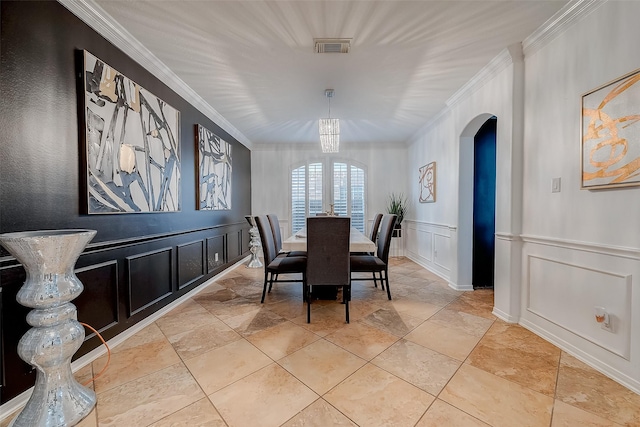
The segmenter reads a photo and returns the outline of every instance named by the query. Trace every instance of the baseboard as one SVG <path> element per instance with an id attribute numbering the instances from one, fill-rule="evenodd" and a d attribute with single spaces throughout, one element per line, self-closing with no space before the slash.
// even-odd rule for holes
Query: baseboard
<path id="1" fill-rule="evenodd" d="M 514 316 L 510 315 L 503 311 L 498 309 L 494 306 L 492 313 L 494 315 L 500 319 L 508 323 L 516 324 L 520 321 L 519 317 Z"/>
<path id="2" fill-rule="evenodd" d="M 640 395 L 640 382 L 637 380 L 621 372 L 615 368 L 595 358 L 581 349 L 566 341 L 547 330 L 526 319 L 521 319 L 519 324 L 549 342 L 606 376 L 617 382 L 636 393 Z"/>
<path id="3" fill-rule="evenodd" d="M 412 256 L 410 252 L 406 251 L 404 256 L 422 267 L 427 270 L 436 275 L 448 283 L 450 287 L 453 287 L 449 277 L 448 277 L 444 275 L 440 272 L 432 268 L 427 264 L 423 263 L 421 259 L 414 256 Z"/>

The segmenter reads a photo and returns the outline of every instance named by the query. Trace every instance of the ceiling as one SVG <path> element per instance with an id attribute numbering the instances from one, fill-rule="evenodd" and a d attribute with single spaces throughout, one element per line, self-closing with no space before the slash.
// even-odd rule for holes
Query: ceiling
<path id="1" fill-rule="evenodd" d="M 444 108 L 448 99 L 507 46 L 523 40 L 565 5 L 566 1 L 523 0 L 513 1 L 392 1 L 352 0 L 244 1 L 96 0 L 97 4 L 144 45 L 240 132 L 254 148 L 267 144 L 288 144 L 319 147 L 318 119 L 328 116 L 329 103 L 323 92 L 328 88 L 336 90 L 331 102 L 331 116 L 339 118 L 341 127 L 341 147 L 403 144 Z M 314 38 L 352 38 L 351 53 L 314 53 Z"/>

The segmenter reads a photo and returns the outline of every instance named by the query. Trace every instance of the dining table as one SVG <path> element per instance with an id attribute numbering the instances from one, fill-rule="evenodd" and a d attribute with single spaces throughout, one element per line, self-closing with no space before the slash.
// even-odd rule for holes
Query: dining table
<path id="1" fill-rule="evenodd" d="M 350 232 L 350 243 L 349 248 L 351 253 L 372 252 L 376 252 L 376 244 L 356 228 L 351 227 Z M 282 242 L 282 249 L 285 251 L 306 251 L 307 249 L 306 227 L 304 227 Z"/>

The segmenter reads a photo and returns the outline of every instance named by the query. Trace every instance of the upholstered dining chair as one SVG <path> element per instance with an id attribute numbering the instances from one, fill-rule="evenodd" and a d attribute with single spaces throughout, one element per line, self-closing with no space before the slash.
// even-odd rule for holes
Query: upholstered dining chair
<path id="1" fill-rule="evenodd" d="M 256 225 L 259 231 L 261 240 L 264 258 L 264 282 L 261 303 L 264 303 L 265 296 L 267 292 L 267 286 L 270 293 L 274 282 L 303 282 L 303 293 L 305 289 L 306 262 L 307 260 L 306 256 L 288 256 L 286 253 L 278 254 L 275 243 L 270 223 L 266 215 L 255 216 Z M 278 274 L 297 273 L 303 274 L 301 280 L 295 279 L 288 279 L 284 280 L 278 279 Z"/>
<path id="2" fill-rule="evenodd" d="M 274 239 L 275 244 L 277 252 L 280 253 L 285 252 L 282 248 L 282 235 L 280 230 L 280 226 L 278 217 L 274 214 L 267 214 L 267 215 Z M 289 251 L 291 252 L 286 252 L 288 256 L 306 256 L 306 251 Z"/>
<path id="3" fill-rule="evenodd" d="M 388 299 L 391 300 L 391 296 L 388 275 L 388 262 L 391 239 L 397 216 L 393 214 L 385 214 L 382 219 L 377 244 L 376 255 L 363 255 L 355 254 L 350 256 L 350 266 L 351 272 L 368 272 L 373 273 L 373 278 L 356 278 L 351 280 L 373 280 L 377 288 L 377 279 L 376 272 L 381 276 L 379 278 L 384 291 L 385 280 Z"/>
<path id="4" fill-rule="evenodd" d="M 350 263 L 349 254 L 350 232 L 350 218 L 346 217 L 339 218 L 335 217 L 308 217 L 307 222 L 307 257 L 305 291 L 305 297 L 307 301 L 307 323 L 310 323 L 310 318 L 313 288 L 320 286 L 331 286 L 342 287 L 343 302 L 345 306 L 346 322 L 349 323 L 349 304 L 351 291 L 350 282 Z"/>
<path id="5" fill-rule="evenodd" d="M 378 236 L 378 233 L 383 215 L 382 213 L 378 213 L 374 218 L 373 224 L 368 237 L 372 242 L 376 243 L 376 240 Z"/>
<path id="6" fill-rule="evenodd" d="M 378 213 L 374 218 L 368 237 L 375 245 L 378 233 L 383 215 L 382 213 Z M 357 253 L 352 253 L 352 255 L 375 255 L 375 252 L 359 252 Z M 377 288 L 377 283 L 375 285 Z"/>

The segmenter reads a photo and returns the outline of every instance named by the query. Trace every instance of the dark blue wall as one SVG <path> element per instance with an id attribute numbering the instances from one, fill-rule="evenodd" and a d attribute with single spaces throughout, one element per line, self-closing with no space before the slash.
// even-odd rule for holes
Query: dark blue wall
<path id="1" fill-rule="evenodd" d="M 495 200 L 496 178 L 496 128 L 497 120 L 493 118 L 486 121 L 476 134 L 474 142 L 474 192 L 473 215 L 473 264 L 472 283 L 474 288 L 483 287 L 494 287 L 495 232 Z"/>

